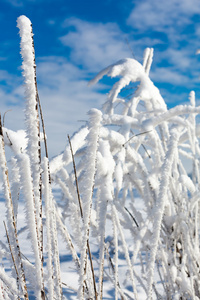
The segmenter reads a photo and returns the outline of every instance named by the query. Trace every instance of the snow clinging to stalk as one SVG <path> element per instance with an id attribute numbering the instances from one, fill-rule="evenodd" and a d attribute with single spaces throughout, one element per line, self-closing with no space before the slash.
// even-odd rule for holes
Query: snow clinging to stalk
<path id="1" fill-rule="evenodd" d="M 83 290 L 84 282 L 86 279 L 87 257 L 87 252 L 89 236 L 90 224 L 91 213 L 92 203 L 93 190 L 96 171 L 96 160 L 98 145 L 99 134 L 101 123 L 102 117 L 102 113 L 96 109 L 92 109 L 89 113 L 90 120 L 89 123 L 89 133 L 87 137 L 87 152 L 85 158 L 85 164 L 86 168 L 84 176 L 85 180 L 84 181 L 84 189 L 82 197 L 83 207 L 84 228 L 83 247 L 81 255 L 81 267 L 79 295 L 79 299 L 83 299 L 84 295 L 83 294 Z"/>
<path id="2" fill-rule="evenodd" d="M 32 25 L 29 19 L 25 16 L 20 16 L 17 20 L 17 25 L 20 31 L 21 43 L 20 41 L 21 52 L 20 52 L 23 60 L 22 65 L 24 79 L 25 85 L 25 94 L 26 102 L 25 115 L 26 131 L 28 140 L 27 151 L 30 158 L 34 192 L 35 200 L 36 211 L 37 221 L 38 226 L 41 227 L 41 219 L 39 218 L 40 212 L 41 203 L 40 199 L 41 195 L 41 168 L 40 163 L 41 159 L 40 138 L 39 118 L 38 109 L 38 103 L 37 99 L 38 95 L 37 90 L 36 73 L 35 54 L 33 40 Z"/>
<path id="3" fill-rule="evenodd" d="M 24 16 L 20 16 L 17 20 L 17 26 L 20 31 L 21 43 L 20 41 L 21 52 L 20 52 L 23 60 L 22 65 L 23 74 L 25 85 L 25 95 L 26 101 L 25 118 L 27 129 L 28 142 L 29 154 L 31 158 L 31 161 L 35 162 L 39 162 L 38 157 L 38 146 L 40 138 L 38 132 L 38 120 L 37 97 L 36 74 L 35 54 L 34 50 L 33 41 L 32 25 L 29 19 Z"/>
<path id="4" fill-rule="evenodd" d="M 30 231 L 31 238 L 35 259 L 35 265 L 36 279 L 35 294 L 37 295 L 38 299 L 41 299 L 41 292 L 43 288 L 42 269 L 41 271 L 40 261 L 41 261 L 39 244 L 37 222 L 35 216 L 35 209 L 34 200 L 33 189 L 30 171 L 30 160 L 27 154 L 19 154 L 17 158 L 20 170 L 20 176 L 21 184 L 25 201 L 27 218 L 26 217 L 28 227 Z"/>
<path id="5" fill-rule="evenodd" d="M 35 56 L 33 36 L 32 27 L 30 20 L 25 16 L 20 16 L 17 20 L 17 26 L 19 29 L 21 40 L 20 44 L 21 50 L 23 75 L 25 84 L 25 95 L 26 101 L 25 116 L 27 139 L 28 137 L 27 153 L 30 159 L 30 168 L 31 172 L 30 177 L 33 182 L 33 192 L 34 194 L 32 198 L 34 202 L 35 211 L 34 211 L 36 222 L 35 222 L 37 234 L 39 255 L 40 259 L 41 267 L 41 276 L 43 279 L 43 236 L 42 213 L 42 191 L 41 168 L 41 158 L 40 135 L 40 128 L 38 108 L 38 96 L 36 76 L 36 71 Z M 43 298 L 44 291 L 41 291 L 41 297 Z"/>

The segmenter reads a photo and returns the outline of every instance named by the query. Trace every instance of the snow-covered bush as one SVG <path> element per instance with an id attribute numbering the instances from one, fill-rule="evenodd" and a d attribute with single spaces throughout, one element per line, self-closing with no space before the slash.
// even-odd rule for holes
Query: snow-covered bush
<path id="1" fill-rule="evenodd" d="M 10 260 L 11 271 L 5 269 L 2 263 L 0 270 L 0 278 L 1 284 L 0 299 L 29 299 L 34 291 L 36 299 L 99 299 L 200 299 L 200 252 L 199 235 L 200 223 L 199 214 L 200 184 L 199 164 L 200 150 L 199 145 L 200 125 L 196 123 L 200 108 L 195 105 L 195 94 L 192 90 L 189 96 L 189 103 L 168 109 L 161 95 L 149 77 L 149 73 L 153 56 L 153 49 L 145 49 L 143 65 L 133 59 L 124 59 L 100 72 L 89 84 L 94 84 L 106 75 L 117 79 L 111 90 L 101 111 L 94 109 L 89 110 L 87 125 L 75 133 L 62 153 L 49 162 L 46 145 L 46 157 L 41 157 L 41 140 L 46 141 L 45 131 L 41 138 L 39 114 L 43 125 L 40 101 L 37 88 L 35 59 L 31 23 L 24 15 L 17 19 L 20 31 L 26 103 L 25 115 L 26 121 L 26 136 L 21 132 L 13 132 L 0 126 L 0 163 L 3 176 L 4 196 L 7 209 L 5 229 L 8 244 L 1 242 L 1 257 Z M 23 256 L 21 250 L 20 235 L 27 231 L 33 254 L 30 262 Z M 20 201 L 24 204 L 26 225 L 22 230 L 18 225 L 18 208 Z M 9 171 L 5 155 L 5 144 L 12 148 L 14 154 L 11 160 Z M 59 254 L 63 249 L 66 244 L 65 252 L 69 259 L 64 261 Z M 71 287 L 70 278 L 72 273 L 78 275 Z M 69 294 L 72 289 L 75 293 Z"/>

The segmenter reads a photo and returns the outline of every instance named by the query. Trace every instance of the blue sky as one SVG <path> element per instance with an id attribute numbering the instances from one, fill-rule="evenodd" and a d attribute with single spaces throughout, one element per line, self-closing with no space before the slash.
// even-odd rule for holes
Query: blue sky
<path id="1" fill-rule="evenodd" d="M 81 126 L 87 118 L 87 111 L 93 107 L 100 108 L 106 97 L 105 93 L 109 90 L 110 81 L 104 80 L 92 88 L 87 86 L 88 81 L 103 68 L 124 57 L 133 57 L 142 62 L 143 52 L 146 47 L 154 47 L 154 59 L 150 74 L 150 77 L 159 89 L 169 107 L 188 101 L 188 95 L 191 90 L 195 90 L 197 100 L 200 96 L 200 56 L 195 54 L 200 47 L 200 0 L 194 0 L 136 0 L 132 1 L 124 0 L 104 0 L 100 1 L 90 0 L 80 1 L 64 0 L 49 1 L 43 0 L 0 0 L 0 22 L 1 26 L 0 41 L 0 110 L 2 115 L 9 109 L 13 110 L 6 114 L 5 126 L 15 130 L 24 128 L 23 108 L 24 110 L 23 81 L 20 68 L 21 64 L 18 29 L 16 25 L 17 16 L 25 15 L 32 21 L 33 25 L 39 92 L 42 104 L 48 138 L 50 157 L 62 151 L 67 141 L 67 134 L 71 134 Z"/>

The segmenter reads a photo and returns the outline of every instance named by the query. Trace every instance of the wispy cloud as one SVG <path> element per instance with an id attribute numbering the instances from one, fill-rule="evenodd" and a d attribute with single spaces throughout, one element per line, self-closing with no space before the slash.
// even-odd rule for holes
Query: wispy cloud
<path id="1" fill-rule="evenodd" d="M 160 68 L 154 68 L 154 69 L 151 73 L 151 78 L 153 81 L 157 81 L 165 83 L 169 83 L 175 85 L 181 85 L 188 84 L 188 77 L 185 75 L 181 74 L 174 69 Z"/>
<path id="2" fill-rule="evenodd" d="M 150 28 L 154 30 L 164 31 L 168 31 L 170 26 L 185 26 L 191 22 L 191 17 L 196 14 L 200 14 L 200 2 L 197 0 L 190 0 L 192 1 L 184 0 L 181 1 L 177 0 L 172 0 L 164 2 L 159 0 L 153 0 L 151 1 L 145 0 L 143 1 L 135 1 L 135 6 L 128 19 L 128 24 L 134 27 L 139 29 Z"/>
<path id="3" fill-rule="evenodd" d="M 1 0 L 3 1 L 10 4 L 12 6 L 16 8 L 23 7 L 27 5 L 29 5 L 33 3 L 35 3 L 40 4 L 38 3 L 46 1 L 44 0 Z M 53 0 L 49 0 L 50 3 Z"/>
<path id="4" fill-rule="evenodd" d="M 51 153 L 52 155 L 63 150 L 67 140 L 67 134 L 71 134 L 79 129 L 83 125 L 84 125 L 88 118 L 87 113 L 92 107 L 101 108 L 101 106 L 105 100 L 105 96 L 97 91 L 103 87 L 101 85 L 97 86 L 92 89 L 87 86 L 88 82 L 85 72 L 81 70 L 65 59 L 61 57 L 44 57 L 39 59 L 37 70 L 38 76 L 38 83 L 40 96 L 44 113 L 45 121 L 47 129 L 47 134 L 51 138 L 48 138 L 49 149 L 54 149 Z"/>
<path id="5" fill-rule="evenodd" d="M 68 31 L 66 35 L 62 36 L 60 39 L 63 44 L 71 49 L 71 58 L 74 63 L 81 65 L 85 68 L 90 69 L 90 71 L 98 71 L 102 68 L 120 59 L 131 55 L 125 40 L 125 35 L 119 28 L 116 23 L 92 23 L 75 18 L 69 18 L 71 19 L 66 19 L 63 25 L 66 29 Z"/>
<path id="6" fill-rule="evenodd" d="M 23 5 L 23 1 L 21 0 L 9 0 L 5 1 L 5 0 L 3 1 L 6 2 L 15 7 L 22 7 Z"/>
<path id="7" fill-rule="evenodd" d="M 50 57 L 42 57 L 37 59 L 37 73 L 39 93 L 42 106 L 48 142 L 50 156 L 57 154 L 63 150 L 67 142 L 67 134 L 72 134 L 80 128 L 88 120 L 87 113 L 92 107 L 101 108 L 101 106 L 105 100 L 105 95 L 98 92 L 106 86 L 100 84 L 95 87 L 91 88 L 87 86 L 88 82 L 86 73 L 75 66 L 66 59 L 58 56 L 54 56 Z M 24 88 L 22 84 L 20 85 L 20 79 L 12 76 L 5 71 L 0 71 L 0 79 L 6 79 L 7 83 L 0 86 L 1 110 L 2 116 L 7 110 L 12 109 L 6 116 L 6 127 L 10 129 L 15 130 L 24 128 L 24 122 L 23 109 L 25 104 L 24 93 Z"/>
<path id="8" fill-rule="evenodd" d="M 177 0 L 172 0 L 165 2 L 157 0 L 148 1 L 148 0 L 141 1 L 135 0 L 134 3 L 134 7 L 127 19 L 127 23 L 132 29 L 134 33 L 133 47 L 137 49 L 137 53 L 141 52 L 146 46 L 155 48 L 154 57 L 154 61 L 150 75 L 154 80 L 157 75 L 157 82 L 164 82 L 180 86 L 196 87 L 196 75 L 199 68 L 198 65 L 198 59 L 195 55 L 196 50 L 199 48 L 199 36 L 200 28 L 199 23 L 194 21 L 194 19 L 200 16 L 200 2 L 197 0 L 185 0 L 181 1 Z"/>

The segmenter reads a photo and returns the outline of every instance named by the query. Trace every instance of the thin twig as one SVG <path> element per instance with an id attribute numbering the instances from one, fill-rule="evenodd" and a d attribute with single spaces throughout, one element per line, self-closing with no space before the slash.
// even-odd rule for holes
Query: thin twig
<path id="1" fill-rule="evenodd" d="M 6 111 L 3 116 L 3 128 L 5 124 L 5 116 L 7 113 L 8 112 L 13 110 L 10 109 Z"/>
<path id="2" fill-rule="evenodd" d="M 72 147 L 71 142 L 69 134 L 68 137 L 70 148 L 71 153 L 72 157 L 74 171 L 76 186 L 78 199 L 80 211 L 81 217 L 83 222 L 84 222 L 83 213 L 82 205 L 80 195 L 78 183 L 78 181 L 76 169 L 75 161 Z M 95 299 L 97 299 L 97 292 L 95 278 L 94 269 L 92 259 L 90 247 L 89 242 L 89 240 L 87 240 L 87 246 L 89 257 L 91 268 L 92 275 L 93 279 L 94 291 L 95 295 Z"/>
<path id="3" fill-rule="evenodd" d="M 129 210 L 125 207 L 124 206 L 125 209 L 131 217 L 135 223 L 138 228 L 139 228 L 139 226 L 136 220 Z"/>
<path id="4" fill-rule="evenodd" d="M 14 267 L 16 272 L 17 278 L 17 283 L 19 283 L 19 275 L 16 264 L 13 252 L 12 253 L 12 249 L 11 245 L 10 240 L 7 229 L 5 222 L 6 221 L 3 221 L 6 233 L 8 243 L 11 255 L 13 262 Z"/>
<path id="5" fill-rule="evenodd" d="M 28 300 L 28 294 L 27 290 L 25 274 L 22 261 L 19 243 L 18 240 L 17 230 L 15 217 L 14 212 L 13 203 L 10 188 L 7 165 L 6 163 L 5 150 L 4 140 L 2 126 L 1 117 L 1 113 L 0 115 L 0 135 L 1 139 L 3 154 L 4 166 L 2 166 L 2 170 L 4 175 L 3 177 L 5 189 L 5 193 L 6 199 L 8 203 L 8 207 L 10 208 L 10 213 L 11 223 L 15 245 L 17 249 L 18 261 L 20 269 L 20 277 L 18 278 L 22 279 L 22 283 L 20 279 L 20 282 L 21 286 L 24 296 L 25 299 Z"/>
<path id="6" fill-rule="evenodd" d="M 45 130 L 44 120 L 42 110 L 41 104 L 40 100 L 37 86 L 36 85 L 37 96 L 37 100 L 39 107 L 40 114 L 41 118 L 43 133 L 44 137 L 45 153 L 47 158 L 48 158 L 48 153 L 47 142 Z"/>
<path id="7" fill-rule="evenodd" d="M 68 134 L 68 139 L 71 153 L 73 165 L 74 172 L 76 185 L 77 194 L 79 205 L 81 217 L 83 223 L 84 223 L 83 212 L 81 200 L 80 195 L 78 183 L 76 168 L 74 156 L 72 147 L 71 142 L 70 136 Z M 86 281 L 84 281 L 86 288 L 87 292 L 88 290 L 88 289 Z"/>
<path id="8" fill-rule="evenodd" d="M 135 135 L 134 135 L 127 140 L 122 146 L 124 147 L 129 141 L 135 137 L 142 135 L 143 135 L 152 131 L 151 129 L 150 131 L 146 131 L 141 133 L 139 133 Z"/>
<path id="9" fill-rule="evenodd" d="M 151 156 L 148 152 L 148 151 L 144 145 L 145 144 L 141 144 L 141 145 L 147 154 L 149 158 L 150 160 L 151 158 Z"/>
<path id="10" fill-rule="evenodd" d="M 11 146 L 13 145 L 9 136 L 7 132 L 6 131 L 6 135 L 10 143 L 10 147 Z"/>
<path id="11" fill-rule="evenodd" d="M 115 273 L 115 267 L 112 261 L 112 259 L 110 255 L 106 244 L 105 243 L 105 248 L 107 256 L 108 261 L 109 261 L 111 268 L 113 272 L 114 275 Z M 121 289 L 120 284 L 118 280 L 117 283 L 117 285 L 119 289 L 120 291 Z M 124 298 L 121 294 L 121 300 L 124 300 Z"/>
<path id="12" fill-rule="evenodd" d="M 128 47 L 133 57 L 134 59 L 135 57 L 133 50 L 130 45 L 128 38 L 126 36 L 125 40 Z"/>
<path id="13" fill-rule="evenodd" d="M 81 217 L 84 223 L 83 215 L 83 212 L 81 200 L 80 195 L 78 183 L 76 168 L 74 156 L 72 147 L 71 142 L 70 136 L 68 134 L 68 139 L 71 153 L 72 157 L 73 166 L 75 178 L 77 193 L 79 205 Z"/>
<path id="14" fill-rule="evenodd" d="M 40 112 L 41 114 L 41 109 L 38 93 L 37 82 L 36 71 L 35 52 L 34 41 L 33 36 L 32 23 L 31 25 L 32 43 L 32 47 L 34 62 L 35 84 L 36 94 L 36 100 L 35 98 L 36 104 L 35 108 L 37 112 L 37 119 L 38 139 L 38 155 L 40 167 L 39 172 L 40 172 L 39 187 L 40 198 L 39 202 L 38 215 L 39 213 L 38 218 L 40 221 L 39 227 L 40 225 L 39 232 L 39 243 L 40 247 L 39 252 L 40 250 L 41 269 L 42 281 L 41 298 L 44 300 L 45 300 L 44 280 L 43 275 L 43 264 L 44 260 L 43 255 L 43 233 L 42 214 L 42 183 L 41 164 L 41 152 L 40 133 L 40 129 L 39 112 L 38 105 L 40 108 Z"/>
<path id="15" fill-rule="evenodd" d="M 9 293 L 13 295 L 13 296 L 12 300 L 14 297 L 14 295 L 15 297 L 17 292 L 18 294 L 18 291 L 14 290 L 16 291 L 12 291 L 11 288 L 11 286 L 9 286 L 8 282 L 6 282 L 4 278 L 0 276 L 0 280 L 2 281 L 1 287 L 2 291 L 2 295 L 4 291 L 5 293 L 6 291 L 7 296 Z M 17 299 L 20 300 L 20 298 L 21 297 L 17 296 Z M 4 294 L 3 297 L 5 300 Z M 5 287 L 3 285 L 4 283 Z M 6 290 L 7 288 L 7 292 Z M 7 297 L 6 299 L 8 299 Z"/>

